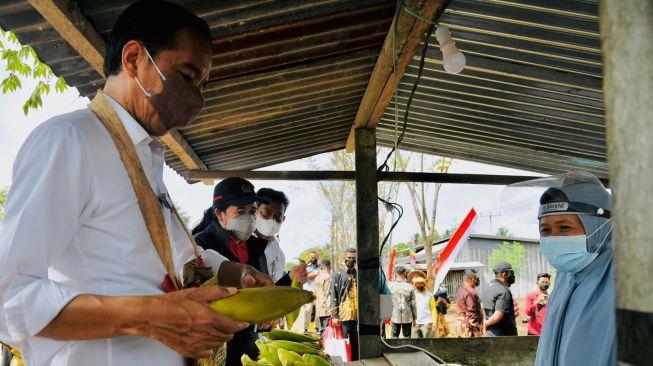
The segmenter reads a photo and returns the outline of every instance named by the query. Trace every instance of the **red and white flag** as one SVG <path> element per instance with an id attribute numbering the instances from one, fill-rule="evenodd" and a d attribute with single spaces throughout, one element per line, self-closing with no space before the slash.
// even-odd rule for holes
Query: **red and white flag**
<path id="1" fill-rule="evenodd" d="M 476 222 L 478 217 L 476 211 L 472 208 L 447 244 L 445 248 L 440 255 L 438 262 L 433 265 L 432 272 L 435 279 L 434 287 L 437 289 L 444 279 L 446 275 L 463 246 L 467 241 Z"/>

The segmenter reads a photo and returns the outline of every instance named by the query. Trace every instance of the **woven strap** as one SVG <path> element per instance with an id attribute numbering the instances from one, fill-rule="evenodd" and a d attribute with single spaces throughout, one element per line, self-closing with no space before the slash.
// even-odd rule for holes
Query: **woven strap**
<path id="1" fill-rule="evenodd" d="M 88 107 L 93 111 L 108 131 L 119 153 L 122 162 L 127 172 L 138 201 L 139 206 L 151 240 L 162 262 L 171 281 L 177 290 L 179 290 L 178 282 L 176 277 L 169 238 L 164 219 L 161 204 L 148 181 L 134 145 L 119 117 L 106 98 L 100 89 Z M 172 211 L 185 229 L 187 235 L 193 245 L 196 256 L 199 261 L 199 252 L 193 237 L 183 223 L 175 207 L 171 206 Z"/>

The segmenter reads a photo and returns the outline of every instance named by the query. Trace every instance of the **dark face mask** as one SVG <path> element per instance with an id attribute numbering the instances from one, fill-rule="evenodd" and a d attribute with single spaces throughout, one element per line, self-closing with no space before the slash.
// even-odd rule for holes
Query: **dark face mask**
<path id="1" fill-rule="evenodd" d="M 178 76 L 174 73 L 169 73 L 163 74 L 154 61 L 149 52 L 144 48 L 147 55 L 157 71 L 164 85 L 162 91 L 157 94 L 150 92 L 143 87 L 138 79 L 135 77 L 137 83 L 165 126 L 167 131 L 177 128 L 185 127 L 198 115 L 202 108 L 204 100 L 202 95 L 198 88 Z"/>
<path id="2" fill-rule="evenodd" d="M 510 274 L 507 278 L 507 280 L 506 278 L 508 284 L 511 285 L 515 283 L 515 279 L 516 279 L 514 274 Z"/>
<path id="3" fill-rule="evenodd" d="M 350 269 L 354 268 L 356 264 L 356 259 L 346 259 L 345 261 L 345 265 Z"/>
<path id="4" fill-rule="evenodd" d="M 422 286 L 418 286 L 416 287 L 418 291 L 424 291 L 425 288 Z"/>
<path id="5" fill-rule="evenodd" d="M 474 283 L 477 288 L 480 284 L 480 279 L 476 278 L 478 279 L 475 279 Z"/>
<path id="6" fill-rule="evenodd" d="M 540 290 L 544 291 L 548 290 L 549 286 L 549 284 L 541 284 L 543 285 L 539 285 Z"/>
<path id="7" fill-rule="evenodd" d="M 311 259 L 310 264 L 314 266 L 317 265 L 317 259 Z"/>

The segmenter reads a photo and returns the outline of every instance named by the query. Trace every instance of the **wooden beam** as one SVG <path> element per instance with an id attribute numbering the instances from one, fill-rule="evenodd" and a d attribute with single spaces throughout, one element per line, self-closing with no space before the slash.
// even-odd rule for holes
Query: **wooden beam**
<path id="1" fill-rule="evenodd" d="M 171 151 L 177 155 L 185 166 L 189 169 L 202 171 L 206 171 L 208 168 L 195 152 L 182 135 L 177 130 L 173 130 L 159 139 L 159 140 L 168 147 Z M 203 182 L 207 185 L 212 185 L 213 181 L 212 179 L 204 179 Z"/>
<path id="2" fill-rule="evenodd" d="M 396 38 L 397 52 L 396 70 L 398 82 L 402 78 L 430 24 L 413 16 L 402 9 L 398 18 L 394 20 L 386 36 L 385 41 L 362 100 L 349 135 L 346 146 L 348 152 L 352 152 L 355 147 L 355 129 L 361 127 L 376 128 L 382 116 L 392 97 L 395 86 L 393 68 L 393 54 L 395 21 L 397 21 L 397 33 Z M 435 15 L 442 0 L 426 1 L 411 0 L 405 2 L 407 6 L 417 10 L 425 17 L 430 19 Z"/>
<path id="3" fill-rule="evenodd" d="M 88 20 L 81 12 L 76 2 L 61 0 L 28 0 L 29 4 L 42 15 L 45 19 L 62 37 L 68 43 L 104 78 L 106 78 L 103 68 L 104 58 L 106 51 L 106 45 L 104 41 Z"/>
<path id="4" fill-rule="evenodd" d="M 338 180 L 354 180 L 356 172 L 352 171 L 262 171 L 240 170 L 189 170 L 187 178 L 193 180 L 213 180 L 222 179 L 230 177 L 239 177 L 247 179 L 270 180 L 284 180 L 315 181 Z M 410 172 L 389 172 L 383 174 L 380 180 L 384 181 L 438 183 L 459 184 L 505 185 L 540 178 L 535 176 L 497 175 L 473 174 L 448 174 L 432 173 Z M 610 181 L 602 179 L 603 183 L 607 186 Z"/>
<path id="5" fill-rule="evenodd" d="M 355 182 L 356 204 L 356 238 L 358 255 L 357 282 L 359 304 L 358 309 L 358 329 L 353 330 L 358 333 L 358 345 L 351 343 L 352 353 L 352 359 L 356 360 L 355 353 L 359 353 L 361 359 L 365 359 L 382 356 L 383 348 L 379 334 L 379 325 L 381 321 L 380 308 L 379 277 L 380 273 L 379 250 L 378 186 L 376 176 L 376 133 L 375 129 L 360 128 L 355 131 L 356 149 L 355 158 L 356 178 Z M 356 349 L 357 345 L 361 353 Z"/>
<path id="6" fill-rule="evenodd" d="M 29 4 L 42 15 L 45 19 L 61 36 L 67 42 L 105 79 L 103 67 L 106 50 L 106 43 L 88 20 L 81 12 L 76 2 L 63 0 L 28 0 Z M 173 131 L 159 140 L 178 156 L 188 169 L 206 170 L 207 168 L 181 134 L 177 131 Z"/>

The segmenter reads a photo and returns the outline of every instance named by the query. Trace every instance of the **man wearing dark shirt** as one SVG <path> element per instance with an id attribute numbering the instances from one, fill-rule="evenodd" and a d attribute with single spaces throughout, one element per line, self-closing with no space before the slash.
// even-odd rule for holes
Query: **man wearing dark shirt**
<path id="1" fill-rule="evenodd" d="M 496 277 L 487 287 L 483 292 L 482 299 L 484 309 L 487 320 L 484 322 L 488 336 L 516 336 L 517 332 L 513 299 L 512 294 L 509 288 L 515 281 L 515 276 L 512 266 L 506 262 L 500 262 L 495 265 L 493 269 Z"/>

